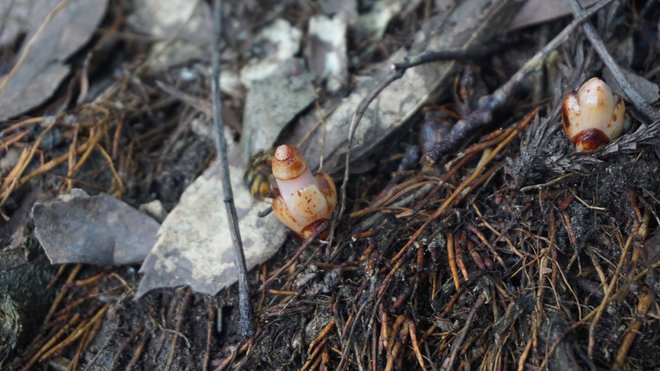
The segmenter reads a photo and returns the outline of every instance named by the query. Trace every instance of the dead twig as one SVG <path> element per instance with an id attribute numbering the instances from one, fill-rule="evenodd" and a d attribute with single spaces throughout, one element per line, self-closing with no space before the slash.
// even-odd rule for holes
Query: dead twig
<path id="1" fill-rule="evenodd" d="M 175 327 L 166 363 L 166 369 L 170 369 L 174 359 L 176 347 L 181 331 L 183 324 L 185 320 L 184 313 L 187 308 L 190 304 L 192 297 L 192 290 L 188 287 L 185 292 L 182 300 L 178 308 L 175 317 Z"/>
<path id="2" fill-rule="evenodd" d="M 126 353 L 124 353 L 136 337 L 142 333 L 144 329 L 144 325 L 140 325 L 133 329 L 133 330 L 129 336 L 122 342 L 116 351 L 112 359 L 108 365 L 108 368 L 113 369 L 115 368 L 115 365 L 120 357 Z"/>
<path id="3" fill-rule="evenodd" d="M 73 281 L 76 277 L 82 268 L 82 264 L 76 264 L 71 271 L 67 279 L 66 283 L 62 287 L 53 302 L 44 320 L 44 324 L 47 324 L 57 309 L 60 303 L 64 298 L 68 291 L 69 286 Z"/>
<path id="4" fill-rule="evenodd" d="M 450 356 L 444 361 L 442 365 L 441 370 L 451 370 L 462 344 L 473 321 L 477 311 L 485 301 L 485 295 L 481 294 L 473 306 L 466 320 L 465 319 L 465 324 L 457 336 L 454 340 L 452 344 L 452 350 Z"/>
<path id="5" fill-rule="evenodd" d="M 143 352 L 144 352 L 145 346 L 149 337 L 147 334 L 145 334 L 135 348 L 132 356 L 125 369 L 127 371 L 134 370 L 136 365 L 138 361 L 141 357 Z"/>
<path id="6" fill-rule="evenodd" d="M 408 328 L 409 328 L 409 334 L 414 352 L 417 360 L 419 364 L 423 371 L 427 370 L 424 363 L 424 360 L 421 353 L 418 342 L 416 334 L 416 330 L 415 326 L 414 321 L 410 320 Z"/>
<path id="7" fill-rule="evenodd" d="M 633 319 L 624 335 L 620 346 L 617 352 L 612 369 L 622 369 L 628 352 L 632 345 L 632 344 L 640 329 L 642 324 L 642 317 L 645 317 L 648 313 L 654 301 L 654 296 L 647 287 L 643 287 L 641 291 L 636 310 L 637 312 L 637 317 Z"/>
<path id="8" fill-rule="evenodd" d="M 405 72 L 406 69 L 425 64 L 439 61 L 454 60 L 467 60 L 467 61 L 486 57 L 503 49 L 507 45 L 498 43 L 491 45 L 486 45 L 465 50 L 428 51 L 416 56 L 405 58 L 403 62 L 393 64 L 393 69 L 396 71 L 401 71 Z"/>
<path id="9" fill-rule="evenodd" d="M 642 225 L 634 225 L 622 249 L 621 256 L 609 283 L 607 281 L 605 276 L 601 271 L 598 266 L 594 264 L 597 272 L 601 278 L 604 294 L 603 298 L 599 306 L 589 314 L 594 314 L 594 319 L 589 324 L 589 331 L 588 354 L 591 359 L 593 356 L 593 350 L 595 346 L 595 333 L 596 327 L 605 309 L 610 302 L 610 299 L 618 278 L 619 277 L 619 273 L 622 268 L 628 252 L 632 244 L 634 239 L 637 235 L 640 228 L 646 230 L 645 223 L 647 226 L 649 220 L 647 215 Z"/>
<path id="10" fill-rule="evenodd" d="M 213 305 L 209 305 L 207 312 L 207 324 L 206 343 L 205 352 L 202 363 L 202 370 L 207 371 L 209 368 L 210 359 L 211 345 L 213 337 L 213 329 L 215 328 L 216 310 Z"/>
<path id="11" fill-rule="evenodd" d="M 173 97 L 190 106 L 196 110 L 212 118 L 213 112 L 212 107 L 210 103 L 202 98 L 189 94 L 161 81 L 157 81 L 156 85 L 165 92 Z M 236 131 L 240 135 L 242 132 L 242 126 L 237 122 L 233 120 L 227 120 L 227 122 L 232 129 Z"/>
<path id="12" fill-rule="evenodd" d="M 71 317 L 68 322 L 53 335 L 46 343 L 41 346 L 37 352 L 29 359 L 21 370 L 22 371 L 26 371 L 30 370 L 35 363 L 40 359 L 42 355 L 52 347 L 53 347 L 55 343 L 69 331 L 69 329 L 78 323 L 81 316 L 78 312 Z"/>
<path id="13" fill-rule="evenodd" d="M 101 320 L 104 314 L 106 313 L 110 306 L 109 304 L 105 304 L 89 321 L 81 323 L 69 336 L 60 343 L 51 348 L 38 358 L 42 361 L 50 357 L 72 343 L 86 333 L 96 322 Z"/>
<path id="14" fill-rule="evenodd" d="M 242 335 L 251 336 L 255 333 L 253 309 L 250 302 L 249 287 L 247 275 L 247 270 L 236 210 L 230 180 L 226 139 L 224 135 L 224 126 L 221 114 L 220 67 L 222 4 L 222 0 L 213 0 L 213 19 L 214 35 L 212 55 L 212 82 L 213 118 L 215 131 L 217 151 L 221 169 L 222 179 L 223 200 L 227 214 L 235 258 L 235 263 L 238 276 L 239 306 L 240 317 L 239 330 Z"/>
<path id="15" fill-rule="evenodd" d="M 455 288 L 458 291 L 460 291 L 460 279 L 458 275 L 458 268 L 457 266 L 454 245 L 454 236 L 452 233 L 448 233 L 446 240 L 447 240 L 447 246 L 448 262 L 450 269 Z"/>
<path id="16" fill-rule="evenodd" d="M 401 354 L 402 349 L 406 342 L 409 334 L 408 328 L 407 324 L 402 326 L 402 325 L 406 317 L 402 315 L 397 318 L 397 321 L 393 327 L 392 337 L 391 342 L 391 349 L 388 350 L 388 355 L 385 370 L 390 371 L 395 368 L 395 363 Z"/>
<path id="17" fill-rule="evenodd" d="M 310 344 L 308 347 L 308 352 L 312 351 L 321 341 L 323 339 L 327 338 L 327 336 L 331 329 L 334 327 L 335 323 L 335 319 L 333 317 L 328 323 L 319 334 Z"/>
<path id="18" fill-rule="evenodd" d="M 340 189 L 340 207 L 337 216 L 333 221 L 329 237 L 330 245 L 332 242 L 337 223 L 343 215 L 345 208 L 346 190 L 350 172 L 350 168 L 351 150 L 356 129 L 361 119 L 372 101 L 388 86 L 393 82 L 402 77 L 405 70 L 395 70 L 360 102 L 352 119 L 349 129 L 348 140 L 344 171 L 344 175 Z"/>

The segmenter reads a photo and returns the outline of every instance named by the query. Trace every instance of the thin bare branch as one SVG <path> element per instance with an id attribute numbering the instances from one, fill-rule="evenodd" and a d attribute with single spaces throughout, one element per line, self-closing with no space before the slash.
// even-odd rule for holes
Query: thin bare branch
<path id="1" fill-rule="evenodd" d="M 239 305 L 240 317 L 239 330 L 244 337 L 253 335 L 255 331 L 254 326 L 253 311 L 250 301 L 247 270 L 238 221 L 230 179 L 226 139 L 224 135 L 224 126 L 221 115 L 220 84 L 220 55 L 222 8 L 222 0 L 214 0 L 213 7 L 213 14 L 214 38 L 212 54 L 212 82 L 213 116 L 216 138 L 217 152 L 221 169 L 222 179 L 223 199 L 227 214 L 235 257 L 235 261 L 238 277 Z"/>

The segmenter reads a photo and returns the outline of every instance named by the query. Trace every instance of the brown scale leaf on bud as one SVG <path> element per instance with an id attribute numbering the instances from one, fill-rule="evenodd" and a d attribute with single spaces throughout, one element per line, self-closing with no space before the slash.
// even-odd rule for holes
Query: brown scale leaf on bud
<path id="1" fill-rule="evenodd" d="M 280 221 L 295 232 L 299 237 L 308 238 L 322 222 L 329 219 L 336 206 L 337 200 L 337 194 L 334 182 L 327 173 L 318 173 L 314 176 L 304 158 L 294 146 L 282 145 L 276 149 L 272 162 L 272 171 L 279 189 L 275 193 L 272 205 L 275 214 Z"/>
<path id="2" fill-rule="evenodd" d="M 578 151 L 592 151 L 616 138 L 621 134 L 624 125 L 625 105 L 621 98 L 613 94 L 608 85 L 601 79 L 594 77 L 585 82 L 577 91 L 573 90 L 565 97 L 562 107 L 562 119 L 565 132 L 570 141 L 575 145 Z"/>

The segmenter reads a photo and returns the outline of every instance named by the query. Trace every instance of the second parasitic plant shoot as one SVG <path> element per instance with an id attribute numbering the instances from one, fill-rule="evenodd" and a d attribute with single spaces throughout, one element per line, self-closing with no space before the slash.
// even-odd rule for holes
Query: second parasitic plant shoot
<path id="1" fill-rule="evenodd" d="M 329 219 L 336 206 L 337 196 L 335 185 L 331 177 L 326 173 L 312 174 L 307 162 L 294 146 L 282 145 L 276 148 L 272 161 L 272 170 L 278 189 L 274 191 L 272 206 L 275 214 L 280 221 L 302 238 L 306 238 L 313 234 L 317 227 L 323 222 Z"/>
<path id="2" fill-rule="evenodd" d="M 613 94 L 609 86 L 601 79 L 594 77 L 585 82 L 577 91 L 573 90 L 564 98 L 562 109 L 562 118 L 566 135 L 575 146 L 578 151 L 592 151 L 618 137 L 623 129 L 625 109 L 623 99 Z"/>

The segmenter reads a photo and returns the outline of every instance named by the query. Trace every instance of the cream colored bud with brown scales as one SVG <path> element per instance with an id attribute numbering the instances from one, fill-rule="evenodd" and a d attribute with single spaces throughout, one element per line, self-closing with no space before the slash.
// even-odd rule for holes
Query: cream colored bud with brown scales
<path id="1" fill-rule="evenodd" d="M 613 94 L 609 86 L 601 79 L 594 77 L 585 82 L 578 90 L 571 91 L 564 99 L 562 109 L 562 119 L 565 132 L 570 141 L 575 145 L 578 151 L 592 151 L 616 138 L 621 134 L 624 125 L 625 105 L 621 98 Z"/>
<path id="2" fill-rule="evenodd" d="M 337 200 L 337 194 L 334 182 L 328 174 L 320 172 L 315 175 L 312 174 L 307 162 L 294 146 L 282 145 L 276 148 L 272 161 L 272 170 L 278 189 L 274 191 L 272 207 L 278 219 L 302 238 L 306 238 L 312 235 L 320 224 L 329 219 L 336 206 Z"/>

